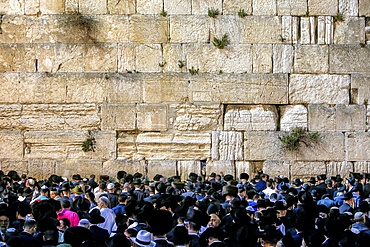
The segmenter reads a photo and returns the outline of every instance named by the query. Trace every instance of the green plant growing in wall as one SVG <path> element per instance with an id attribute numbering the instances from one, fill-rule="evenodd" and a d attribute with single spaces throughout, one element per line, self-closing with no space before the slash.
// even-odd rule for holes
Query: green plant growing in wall
<path id="1" fill-rule="evenodd" d="M 209 9 L 208 10 L 208 16 L 212 18 L 215 18 L 220 14 L 218 9 L 211 8 Z"/>
<path id="2" fill-rule="evenodd" d="M 300 148 L 302 143 L 306 146 L 310 147 L 311 146 L 315 143 L 319 142 L 320 138 L 320 133 L 318 132 L 309 132 L 306 130 L 302 128 L 295 128 L 288 134 L 283 136 L 279 136 L 278 138 L 281 143 L 282 143 L 284 148 L 290 151 L 296 151 Z"/>
<path id="3" fill-rule="evenodd" d="M 192 66 L 192 67 L 193 68 L 189 69 L 189 73 L 192 75 L 195 75 L 199 73 L 199 69 L 200 68 L 196 69 Z"/>
<path id="4" fill-rule="evenodd" d="M 96 146 L 96 141 L 92 134 L 92 133 L 89 129 L 88 134 L 88 136 L 86 140 L 83 142 L 82 146 L 82 150 L 85 152 L 91 152 L 89 151 L 95 152 Z"/>
<path id="5" fill-rule="evenodd" d="M 366 48 L 366 43 L 360 43 L 360 47 L 364 48 L 365 46 Z"/>
<path id="6" fill-rule="evenodd" d="M 243 18 L 247 16 L 247 12 L 246 14 L 244 9 L 240 9 L 238 13 L 238 16 L 241 18 Z"/>
<path id="7" fill-rule="evenodd" d="M 167 13 L 163 8 L 160 14 L 161 16 L 166 17 L 167 15 Z"/>
<path id="8" fill-rule="evenodd" d="M 159 67 L 163 68 L 166 64 L 166 62 L 161 62 L 163 63 L 159 63 Z"/>
<path id="9" fill-rule="evenodd" d="M 226 35 L 225 33 L 221 39 L 219 39 L 215 37 L 212 42 L 212 43 L 215 47 L 219 49 L 223 49 L 225 46 L 229 44 L 229 41 L 227 33 Z"/>
<path id="10" fill-rule="evenodd" d="M 335 22 L 343 22 L 344 21 L 344 17 L 342 13 L 338 13 L 334 16 L 333 17 Z"/>
<path id="11" fill-rule="evenodd" d="M 180 69 L 184 67 L 185 66 L 185 62 L 182 60 L 178 60 L 178 66 Z"/>

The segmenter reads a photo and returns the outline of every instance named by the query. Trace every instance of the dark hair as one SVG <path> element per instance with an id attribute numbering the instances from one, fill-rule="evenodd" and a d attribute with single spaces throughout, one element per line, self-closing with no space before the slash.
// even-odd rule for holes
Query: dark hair
<path id="1" fill-rule="evenodd" d="M 61 200 L 61 203 L 60 201 L 62 208 L 70 208 L 71 206 L 71 202 L 68 200 Z"/>
<path id="2" fill-rule="evenodd" d="M 123 194 L 119 194 L 121 195 L 118 195 L 118 202 L 123 202 L 127 200 L 127 196 Z"/>
<path id="3" fill-rule="evenodd" d="M 66 218 L 63 218 L 59 220 L 63 221 L 64 226 L 70 227 L 70 220 Z"/>

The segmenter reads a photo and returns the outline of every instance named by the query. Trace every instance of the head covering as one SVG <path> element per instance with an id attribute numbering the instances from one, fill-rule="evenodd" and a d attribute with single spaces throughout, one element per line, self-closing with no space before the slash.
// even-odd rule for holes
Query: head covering
<path id="1" fill-rule="evenodd" d="M 137 235 L 136 237 L 131 238 L 131 241 L 137 245 L 141 247 L 153 247 L 157 244 L 155 242 L 151 240 L 151 233 L 145 230 L 140 230 Z"/>
<path id="2" fill-rule="evenodd" d="M 95 208 L 91 210 L 88 215 L 88 219 L 91 224 L 99 224 L 105 222 L 105 221 L 104 217 L 101 216 L 100 211 L 99 209 Z"/>

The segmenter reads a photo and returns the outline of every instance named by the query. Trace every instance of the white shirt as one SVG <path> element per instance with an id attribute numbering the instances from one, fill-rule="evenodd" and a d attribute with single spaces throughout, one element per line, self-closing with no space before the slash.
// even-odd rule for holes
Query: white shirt
<path id="1" fill-rule="evenodd" d="M 108 230 L 109 234 L 111 234 L 112 229 L 115 223 L 115 220 L 116 216 L 113 210 L 109 208 L 103 208 L 101 209 L 100 210 L 101 216 L 105 218 L 105 222 L 98 224 L 98 226 L 107 230 Z"/>

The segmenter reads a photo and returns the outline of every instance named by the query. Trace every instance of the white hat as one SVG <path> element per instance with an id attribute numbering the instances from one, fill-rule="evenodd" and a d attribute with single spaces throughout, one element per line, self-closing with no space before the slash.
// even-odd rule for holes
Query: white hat
<path id="1" fill-rule="evenodd" d="M 107 189 L 110 190 L 114 188 L 115 187 L 113 183 L 110 183 L 107 185 Z"/>
<path id="2" fill-rule="evenodd" d="M 132 237 L 131 240 L 131 241 L 139 246 L 144 247 L 153 247 L 157 244 L 153 241 L 151 241 L 151 233 L 145 230 L 140 230 L 137 235 L 136 238 Z"/>

